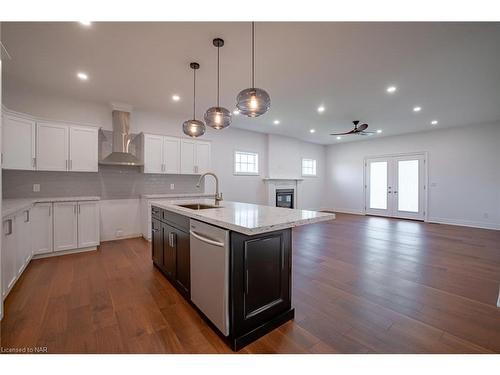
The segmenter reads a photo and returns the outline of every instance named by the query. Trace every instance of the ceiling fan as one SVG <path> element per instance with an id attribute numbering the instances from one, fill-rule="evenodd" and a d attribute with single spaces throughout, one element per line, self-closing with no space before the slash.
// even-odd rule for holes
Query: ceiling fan
<path id="1" fill-rule="evenodd" d="M 363 124 L 358 126 L 358 125 L 360 121 L 359 120 L 355 120 L 354 122 L 353 120 L 354 128 L 354 129 L 344 133 L 334 133 L 329 135 L 335 135 L 337 136 L 354 134 L 357 135 L 368 135 L 376 133 L 374 132 L 368 131 L 364 131 L 368 128 L 368 124 Z"/>

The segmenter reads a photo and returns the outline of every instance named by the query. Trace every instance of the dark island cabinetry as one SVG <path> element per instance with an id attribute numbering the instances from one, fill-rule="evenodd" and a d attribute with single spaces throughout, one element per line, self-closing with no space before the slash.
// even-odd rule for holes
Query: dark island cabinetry
<path id="1" fill-rule="evenodd" d="M 169 213 L 162 210 L 155 216 L 155 207 L 153 207 L 152 216 L 152 258 L 154 263 L 179 291 L 186 297 L 190 298 L 190 256 L 189 233 L 189 220 L 171 220 Z M 177 218 L 175 214 L 174 219 L 184 218 L 182 217 Z"/>
<path id="2" fill-rule="evenodd" d="M 229 317 L 229 336 L 224 336 L 193 303 L 193 305 L 232 349 L 236 351 L 292 318 L 295 314 L 291 304 L 291 228 L 249 236 L 230 230 L 229 251 L 229 277 L 227 284 L 229 295 L 229 303 L 227 312 Z M 157 207 L 152 206 L 152 258 L 154 263 L 183 296 L 190 301 L 190 247 L 189 218 Z"/>

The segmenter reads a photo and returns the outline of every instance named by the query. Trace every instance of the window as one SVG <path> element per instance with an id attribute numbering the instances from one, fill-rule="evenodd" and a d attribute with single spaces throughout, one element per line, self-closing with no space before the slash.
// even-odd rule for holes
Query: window
<path id="1" fill-rule="evenodd" d="M 305 176 L 316 176 L 316 160 L 312 159 L 302 159 L 302 175 Z"/>
<path id="2" fill-rule="evenodd" d="M 258 154 L 253 152 L 235 151 L 234 168 L 234 173 L 240 175 L 259 175 L 258 160 Z"/>

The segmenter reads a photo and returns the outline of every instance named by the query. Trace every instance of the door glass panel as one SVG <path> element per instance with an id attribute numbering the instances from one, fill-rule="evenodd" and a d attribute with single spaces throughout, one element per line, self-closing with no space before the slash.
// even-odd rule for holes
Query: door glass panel
<path id="1" fill-rule="evenodd" d="M 419 213 L 419 160 L 405 160 L 403 161 L 398 161 L 398 191 L 397 195 L 398 199 L 398 210 L 402 211 Z"/>
<path id="2" fill-rule="evenodd" d="M 369 207 L 373 209 L 387 209 L 387 161 L 381 162 L 370 162 L 370 188 Z"/>

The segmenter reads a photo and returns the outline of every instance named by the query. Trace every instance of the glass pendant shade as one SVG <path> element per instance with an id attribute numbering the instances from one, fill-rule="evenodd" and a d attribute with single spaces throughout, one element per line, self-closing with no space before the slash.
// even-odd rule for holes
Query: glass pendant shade
<path id="1" fill-rule="evenodd" d="M 206 129 L 205 124 L 201 121 L 193 119 L 189 120 L 188 120 L 183 123 L 183 133 L 187 135 L 194 138 L 201 136 L 205 133 Z"/>
<path id="2" fill-rule="evenodd" d="M 206 129 L 205 124 L 201 121 L 195 119 L 196 115 L 196 70 L 198 70 L 200 66 L 197 62 L 190 63 L 190 68 L 193 69 L 193 119 L 188 120 L 184 122 L 182 126 L 184 134 L 194 138 L 201 136 L 205 133 Z"/>
<path id="3" fill-rule="evenodd" d="M 223 129 L 227 127 L 231 124 L 232 116 L 230 112 L 226 108 L 220 107 L 211 107 L 205 112 L 204 118 L 206 125 L 218 130 Z"/>
<path id="4" fill-rule="evenodd" d="M 265 113 L 270 109 L 271 103 L 270 97 L 268 93 L 264 90 L 259 88 L 249 88 L 243 90 L 238 94 L 237 99 L 237 107 L 241 114 L 245 115 L 249 117 L 257 117 Z"/>
<path id="5" fill-rule="evenodd" d="M 219 56 L 221 47 L 224 46 L 224 40 L 220 38 L 216 38 L 213 40 L 213 44 L 217 49 L 217 94 L 216 98 L 217 98 L 216 106 L 209 108 L 205 113 L 204 118 L 206 125 L 211 127 L 217 130 L 223 129 L 227 127 L 231 124 L 232 120 L 232 115 L 230 111 L 223 107 L 219 106 L 219 86 L 220 82 L 219 78 L 220 68 L 219 62 L 220 62 Z"/>

